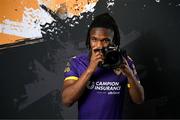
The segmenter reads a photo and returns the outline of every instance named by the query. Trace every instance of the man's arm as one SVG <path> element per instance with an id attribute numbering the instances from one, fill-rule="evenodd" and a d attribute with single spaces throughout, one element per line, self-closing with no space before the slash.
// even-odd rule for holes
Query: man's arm
<path id="1" fill-rule="evenodd" d="M 137 73 L 133 71 L 137 71 L 135 70 L 135 66 L 134 65 L 133 70 L 130 68 L 128 62 L 127 63 L 126 59 L 124 59 L 125 64 L 122 65 L 121 68 L 122 71 L 125 76 L 127 76 L 128 82 L 128 88 L 129 88 L 128 90 L 132 100 L 134 103 L 139 104 L 143 102 L 144 100 L 144 91 L 143 87 L 140 83 L 140 82 L 136 76 Z"/>
<path id="2" fill-rule="evenodd" d="M 93 73 L 91 70 L 87 69 L 81 76 L 77 81 L 73 80 L 68 80 L 64 81 L 64 83 L 62 93 L 62 100 L 65 106 L 70 106 L 79 99 L 79 98 L 82 94 L 85 88 L 87 82 Z"/>
<path id="3" fill-rule="evenodd" d="M 101 61 L 103 60 L 102 53 L 98 52 L 94 52 L 94 48 L 92 51 L 92 53 L 89 66 L 88 67 L 79 78 L 79 79 L 75 81 L 73 80 L 65 80 L 64 83 L 62 93 L 62 101 L 65 106 L 70 106 L 78 100 L 84 91 L 86 86 L 87 82 L 90 78 L 96 69 L 98 65 L 99 62 L 103 62 Z"/>
<path id="4" fill-rule="evenodd" d="M 144 100 L 144 91 L 143 86 L 139 83 L 139 79 L 138 81 L 135 75 L 132 75 L 128 77 L 128 90 L 132 100 L 134 103 L 139 104 L 143 102 Z"/>

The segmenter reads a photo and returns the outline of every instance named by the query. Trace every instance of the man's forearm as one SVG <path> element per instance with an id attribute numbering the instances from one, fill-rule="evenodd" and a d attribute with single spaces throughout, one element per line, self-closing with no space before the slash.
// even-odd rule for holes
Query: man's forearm
<path id="1" fill-rule="evenodd" d="M 144 100 L 144 90 L 142 86 L 134 75 L 133 75 L 129 77 L 128 77 L 129 91 L 129 93 L 133 102 L 139 104 L 143 102 Z"/>
<path id="2" fill-rule="evenodd" d="M 63 96 L 64 102 L 65 102 L 67 106 L 71 106 L 73 103 L 77 101 L 84 91 L 85 88 L 88 80 L 89 80 L 93 73 L 93 71 L 89 69 L 87 69 L 80 77 L 77 82 L 73 83 L 75 84 L 70 85 L 63 89 L 62 98 Z"/>

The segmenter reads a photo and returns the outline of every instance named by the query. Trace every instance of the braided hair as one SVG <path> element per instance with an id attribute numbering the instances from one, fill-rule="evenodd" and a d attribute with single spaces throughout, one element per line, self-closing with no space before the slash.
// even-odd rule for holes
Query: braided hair
<path id="1" fill-rule="evenodd" d="M 120 35 L 118 27 L 115 21 L 112 16 L 111 17 L 108 13 L 105 13 L 101 14 L 95 17 L 90 26 L 87 33 L 86 45 L 88 49 L 89 48 L 90 50 L 90 32 L 92 29 L 93 28 L 97 27 L 101 27 L 109 29 L 111 29 L 114 33 L 113 41 L 112 41 L 114 45 L 116 45 L 118 48 L 119 50 L 120 44 Z"/>

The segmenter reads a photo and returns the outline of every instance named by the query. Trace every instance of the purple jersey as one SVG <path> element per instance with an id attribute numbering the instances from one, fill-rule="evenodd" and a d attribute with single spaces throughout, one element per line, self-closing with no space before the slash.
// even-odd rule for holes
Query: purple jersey
<path id="1" fill-rule="evenodd" d="M 117 75 L 112 69 L 108 69 L 98 68 L 97 69 L 92 76 L 88 82 L 85 90 L 83 94 L 78 101 L 78 111 L 79 111 L 78 115 L 79 119 L 116 119 L 121 118 L 122 109 L 124 96 L 125 92 L 125 88 L 127 85 L 127 78 L 123 75 L 121 74 Z M 81 55 L 71 58 L 66 67 L 64 73 L 65 80 L 70 80 L 68 79 L 74 80 L 78 80 L 78 79 L 81 75 L 87 68 L 89 64 L 89 55 L 86 53 L 81 54 Z M 133 70 L 133 62 L 130 58 L 126 60 L 128 61 L 128 63 Z"/>

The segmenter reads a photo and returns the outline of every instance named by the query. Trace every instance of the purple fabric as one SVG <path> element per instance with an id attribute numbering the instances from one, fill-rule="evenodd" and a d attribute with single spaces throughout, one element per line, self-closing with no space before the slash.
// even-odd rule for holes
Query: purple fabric
<path id="1" fill-rule="evenodd" d="M 120 75 L 116 75 L 112 69 L 107 69 L 97 68 L 97 69 L 89 81 L 83 94 L 80 98 L 78 102 L 78 108 L 79 114 L 78 112 L 79 119 L 117 119 L 121 118 L 122 109 L 124 96 L 125 90 L 125 88 L 127 84 L 127 78 L 121 74 Z M 69 76 L 73 76 L 80 77 L 82 73 L 86 70 L 89 63 L 89 58 L 87 53 L 84 53 L 76 57 L 71 58 L 70 62 L 70 71 L 64 73 L 65 78 Z M 132 68 L 133 61 L 129 59 L 127 61 L 131 68 Z"/>

